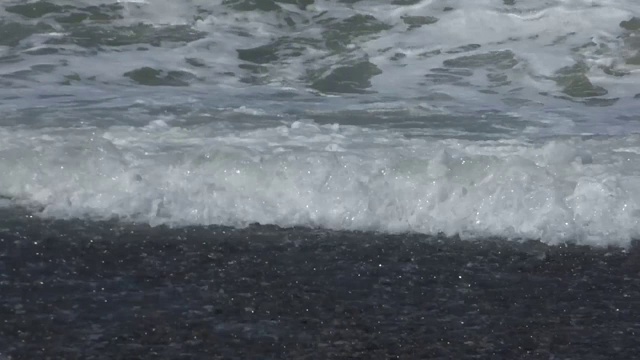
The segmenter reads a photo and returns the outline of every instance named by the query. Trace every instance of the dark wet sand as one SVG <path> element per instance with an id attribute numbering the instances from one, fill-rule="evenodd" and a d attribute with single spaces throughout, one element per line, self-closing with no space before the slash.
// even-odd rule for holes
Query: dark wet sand
<path id="1" fill-rule="evenodd" d="M 47 221 L 24 218 L 5 221 L 0 228 L 0 359 L 318 359 L 341 358 L 382 359 L 394 358 L 493 359 L 632 359 L 640 353 L 640 251 L 569 246 L 549 247 L 538 242 L 518 243 L 494 240 L 466 241 L 411 235 L 387 235 L 256 226 L 241 230 L 224 229 L 219 227 L 176 229 L 119 224 L 114 222 Z"/>

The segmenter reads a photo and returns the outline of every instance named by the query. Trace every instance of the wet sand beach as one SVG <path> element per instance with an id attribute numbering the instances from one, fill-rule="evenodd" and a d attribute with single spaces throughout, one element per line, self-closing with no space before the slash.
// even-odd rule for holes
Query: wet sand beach
<path id="1" fill-rule="evenodd" d="M 169 228 L 111 222 L 53 221 L 23 217 L 5 223 L 0 234 L 0 351 L 4 359 L 131 359 L 135 358 L 192 359 L 461 358 L 600 359 L 631 358 L 640 351 L 637 334 L 640 329 L 640 253 L 635 246 L 628 249 L 587 247 L 571 245 L 548 246 L 536 241 L 517 242 L 494 239 L 463 240 L 412 235 L 397 235 L 259 226 L 237 229 L 214 227 Z"/>

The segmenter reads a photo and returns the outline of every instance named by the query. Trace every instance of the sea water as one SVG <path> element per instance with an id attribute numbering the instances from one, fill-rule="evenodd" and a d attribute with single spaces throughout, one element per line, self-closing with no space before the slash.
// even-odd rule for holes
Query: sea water
<path id="1" fill-rule="evenodd" d="M 600 246 L 629 244 L 640 236 L 640 3 L 632 0 L 556 0 L 534 1 L 469 0 L 321 1 L 308 0 L 4 1 L 0 7 L 0 208 L 26 208 L 32 215 L 56 219 L 107 220 L 171 226 L 212 225 L 243 227 L 255 223 L 292 227 L 487 238 L 532 239 L 551 244 L 570 242 Z"/>

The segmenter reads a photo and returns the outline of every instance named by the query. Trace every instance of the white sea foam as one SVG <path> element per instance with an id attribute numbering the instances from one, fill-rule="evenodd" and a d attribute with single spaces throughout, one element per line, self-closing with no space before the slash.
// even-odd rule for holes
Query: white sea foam
<path id="1" fill-rule="evenodd" d="M 266 90 L 295 89 L 302 94 L 309 91 L 309 73 L 319 71 L 324 73 L 359 59 L 369 61 L 383 72 L 371 78 L 371 90 L 385 97 L 405 100 L 429 95 L 432 103 L 461 104 L 467 107 L 498 109 L 508 111 L 543 105 L 555 108 L 574 107 L 563 98 L 562 88 L 552 79 L 559 68 L 581 64 L 590 82 L 607 90 L 606 98 L 615 104 L 608 108 L 628 113 L 638 109 L 637 93 L 640 73 L 637 65 L 626 63 L 640 48 L 620 23 L 640 14 L 640 2 L 628 0 L 516 2 L 510 7 L 497 0 L 473 0 L 449 2 L 422 1 L 410 6 L 391 5 L 386 1 L 360 1 L 349 5 L 335 1 L 319 1 L 303 10 L 291 4 L 277 3 L 284 10 L 276 12 L 234 10 L 227 4 L 202 0 L 181 1 L 155 0 L 150 1 L 122 1 L 126 9 L 122 18 L 100 23 L 84 22 L 88 25 L 106 29 L 142 23 L 155 26 L 182 25 L 203 33 L 201 39 L 183 42 L 165 41 L 150 47 L 147 43 L 113 47 L 101 45 L 99 51 L 89 50 L 70 44 L 59 45 L 60 52 L 47 55 L 24 55 L 19 62 L 3 64 L 0 74 L 11 78 L 14 86 L 31 86 L 48 95 L 61 89 L 44 85 L 58 84 L 70 75 L 79 77 L 71 85 L 87 83 L 93 86 L 116 85 L 125 88 L 133 84 L 123 73 L 144 67 L 188 72 L 196 77 L 191 85 L 214 96 L 223 95 L 227 87 L 242 88 L 249 94 Z M 507 80 L 491 82 L 483 66 L 460 82 L 425 83 L 425 76 L 433 69 L 442 68 L 444 62 L 458 57 L 485 54 L 494 51 L 511 51 L 518 64 L 499 73 Z M 352 36 L 344 51 L 334 53 L 325 47 L 322 33 L 332 29 L 332 21 L 344 20 L 357 14 L 372 16 L 390 28 L 367 36 Z M 238 49 L 248 49 L 271 44 L 279 40 L 296 44 L 296 56 L 289 55 L 286 46 L 275 52 L 279 57 L 260 64 L 261 85 L 247 86 L 244 80 L 253 70 L 238 68 L 249 63 L 238 58 Z M 21 41 L 18 51 L 26 52 L 43 47 L 52 34 L 35 34 Z M 606 111 L 588 110 L 576 105 L 573 114 L 597 123 Z M 438 22 L 414 28 L 405 23 L 407 16 L 433 16 Z M 65 91 L 84 100 L 83 87 L 69 86 Z M 28 24 L 34 21 L 3 13 L 3 18 Z M 198 59 L 202 66 L 192 67 L 184 61 L 188 58 Z M 52 66 L 46 71 L 34 71 L 33 66 Z M 105 4 L 99 0 L 85 0 L 82 4 Z M 77 1 L 60 1 L 61 5 L 78 5 Z M 285 18 L 296 23 L 289 27 Z M 56 23 L 45 16 L 46 23 Z"/>
<path id="2" fill-rule="evenodd" d="M 380 0 L 318 1 L 307 7 L 277 2 L 268 10 L 256 8 L 258 2 L 145 0 L 59 0 L 56 5 L 71 7 L 9 8 L 24 2 L 10 1 L 0 7 L 0 26 L 12 36 L 0 40 L 0 200 L 0 205 L 25 204 L 44 216 L 94 218 L 116 217 L 153 224 L 219 224 L 243 226 L 252 222 L 377 231 L 540 239 L 551 244 L 566 240 L 590 244 L 627 244 L 639 237 L 640 195 L 640 136 L 640 79 L 638 31 L 621 24 L 640 14 L 640 3 L 633 0 L 554 0 L 509 4 L 496 0 L 420 1 L 406 7 Z M 74 24 L 73 14 L 87 17 Z"/>
<path id="3" fill-rule="evenodd" d="M 427 137 L 410 139 L 390 131 L 298 121 L 285 126 L 245 131 L 240 131 L 207 125 L 189 128 L 172 127 L 160 120 L 143 127 L 118 126 L 105 129 L 89 128 L 0 129 L 0 196 L 35 209 L 43 216 L 93 218 L 116 217 L 158 225 L 218 224 L 240 226 L 254 223 L 390 232 L 412 232 L 480 237 L 534 238 L 549 243 L 568 241 L 597 245 L 626 244 L 640 236 L 640 136 L 582 139 L 577 137 L 533 143 L 519 140 L 484 141 L 442 140 Z"/>

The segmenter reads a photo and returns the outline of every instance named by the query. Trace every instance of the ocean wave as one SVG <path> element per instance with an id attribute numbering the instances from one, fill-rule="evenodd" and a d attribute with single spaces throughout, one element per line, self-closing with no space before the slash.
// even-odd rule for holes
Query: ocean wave
<path id="1" fill-rule="evenodd" d="M 0 196 L 11 199 L 12 203 L 27 206 L 40 215 L 58 218 L 119 218 L 130 221 L 177 226 L 218 224 L 242 227 L 252 223 L 317 227 L 331 229 L 457 235 L 464 237 L 494 237 L 539 239 L 547 243 L 569 241 L 597 245 L 627 245 L 640 235 L 640 137 L 566 137 L 534 142 L 514 139 L 483 141 L 428 138 L 409 138 L 397 132 L 334 124 L 321 125 L 308 121 L 297 121 L 287 125 L 251 130 L 237 130 L 212 126 L 175 127 L 156 120 L 145 127 L 115 126 L 104 129 L 86 128 L 0 129 Z"/>

